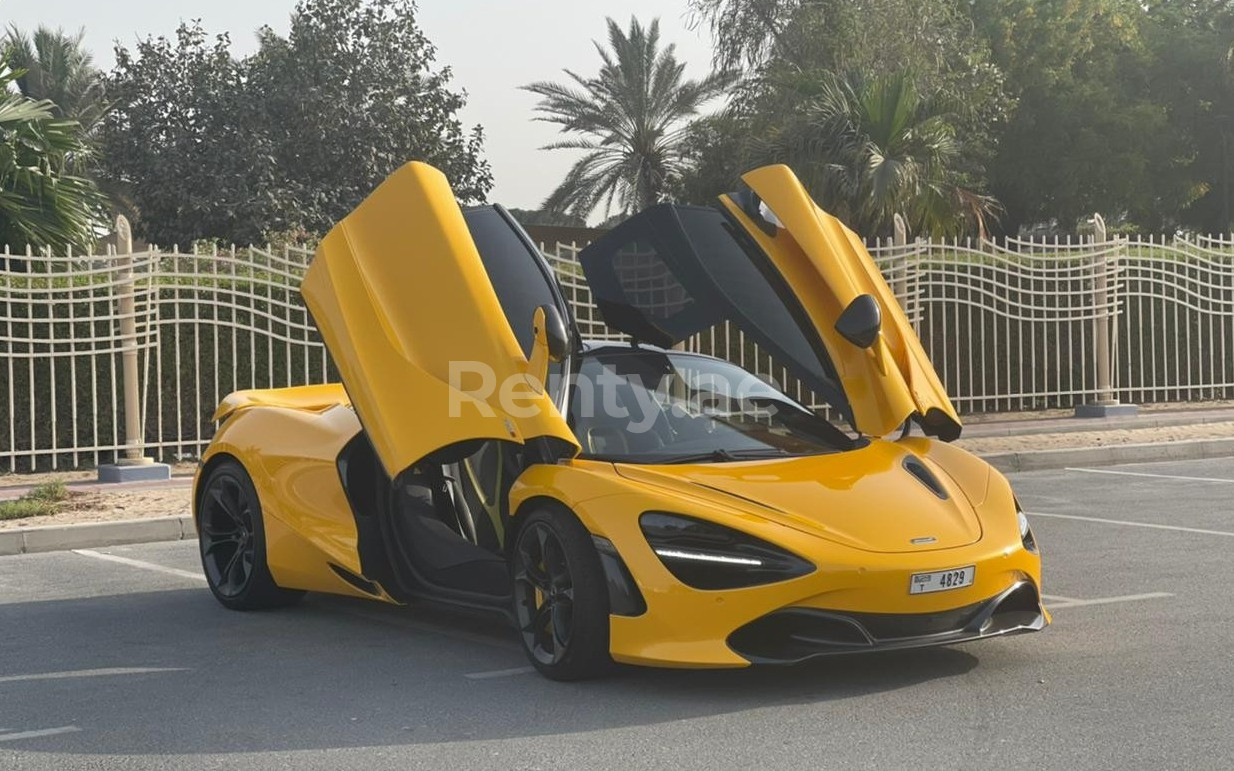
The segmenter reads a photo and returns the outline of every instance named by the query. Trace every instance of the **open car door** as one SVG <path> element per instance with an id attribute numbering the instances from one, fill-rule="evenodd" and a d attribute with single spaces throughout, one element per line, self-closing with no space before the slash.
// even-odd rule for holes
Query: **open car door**
<path id="1" fill-rule="evenodd" d="M 581 252 L 580 259 L 596 302 L 608 325 L 639 340 L 668 347 L 723 321 L 731 321 L 843 415 L 856 430 L 866 435 L 885 436 L 911 418 L 928 434 L 949 441 L 960 436 L 961 423 L 908 320 L 859 237 L 818 207 L 786 165 L 764 167 L 744 175 L 742 191 L 721 197 L 718 207 L 657 205 L 636 215 Z"/>
<path id="2" fill-rule="evenodd" d="M 523 443 L 536 437 L 551 437 L 577 452 L 576 439 L 530 365 L 536 345 L 532 322 L 538 308 L 551 305 L 572 331 L 572 315 L 539 251 L 505 211 L 495 206 L 461 210 L 443 173 L 418 161 L 399 168 L 322 240 L 301 290 L 366 432 L 391 479 L 428 456 L 472 440 L 502 440 Z"/>

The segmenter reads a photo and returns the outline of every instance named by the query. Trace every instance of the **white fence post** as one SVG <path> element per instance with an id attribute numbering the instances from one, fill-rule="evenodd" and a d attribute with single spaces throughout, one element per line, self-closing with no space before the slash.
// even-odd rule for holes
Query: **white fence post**
<path id="1" fill-rule="evenodd" d="M 1109 280 L 1111 273 L 1116 275 L 1121 240 L 1109 241 L 1107 228 L 1103 217 L 1097 212 L 1090 221 L 1092 232 L 1090 237 L 1094 246 L 1105 247 L 1114 244 L 1113 257 L 1110 248 L 1099 248 L 1093 256 L 1093 287 L 1092 296 L 1095 368 L 1095 400 L 1075 407 L 1075 417 L 1103 417 L 1133 415 L 1138 413 L 1138 406 L 1131 404 L 1120 404 L 1115 396 L 1112 381 L 1112 373 L 1114 366 L 1111 339 L 1111 330 L 1115 325 L 1117 310 L 1111 298 Z"/>
<path id="2" fill-rule="evenodd" d="M 98 470 L 98 479 L 103 482 L 119 482 L 170 478 L 170 466 L 159 464 L 143 454 L 144 436 L 140 398 L 140 387 L 138 353 L 139 344 L 136 315 L 136 279 L 134 274 L 131 225 L 123 214 L 116 218 L 115 270 L 119 291 L 117 310 L 122 363 L 122 382 L 125 417 L 125 444 L 123 452 L 114 464 L 101 465 Z"/>

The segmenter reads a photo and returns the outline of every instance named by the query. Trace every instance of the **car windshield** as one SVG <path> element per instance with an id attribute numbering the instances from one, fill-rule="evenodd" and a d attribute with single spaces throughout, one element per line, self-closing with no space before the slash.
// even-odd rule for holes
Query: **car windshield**
<path id="1" fill-rule="evenodd" d="M 572 383 L 568 419 L 588 458 L 649 464 L 718 462 L 820 454 L 853 448 L 855 441 L 835 426 L 758 377 L 735 365 L 704 356 L 635 348 L 608 348 L 585 353 Z"/>

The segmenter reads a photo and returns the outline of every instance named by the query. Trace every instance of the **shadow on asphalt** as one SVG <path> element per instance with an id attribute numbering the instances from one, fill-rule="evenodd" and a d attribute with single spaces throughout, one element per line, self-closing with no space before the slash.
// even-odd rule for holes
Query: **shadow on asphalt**
<path id="1" fill-rule="evenodd" d="M 248 752 L 421 744 L 563 734 L 648 725 L 787 704 L 829 702 L 899 689 L 970 672 L 980 661 L 964 650 L 943 648 L 825 659 L 799 666 L 717 671 L 659 670 L 625 667 L 603 680 L 562 685 L 529 673 L 472 680 L 465 675 L 527 666 L 511 632 L 500 624 L 368 603 L 311 596 L 297 608 L 263 613 L 227 612 L 202 588 L 0 606 L 0 676 L 109 668 L 181 668 L 186 671 L 0 683 L 0 723 L 11 730 L 74 724 L 82 731 L 21 743 L 20 749 L 99 754 L 167 754 Z"/>

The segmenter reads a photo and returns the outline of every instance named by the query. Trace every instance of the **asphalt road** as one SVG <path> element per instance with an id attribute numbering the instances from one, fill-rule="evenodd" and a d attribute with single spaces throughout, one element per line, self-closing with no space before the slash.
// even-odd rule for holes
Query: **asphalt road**
<path id="1" fill-rule="evenodd" d="M 316 596 L 287 611 L 244 615 L 219 608 L 199 578 L 194 544 L 184 542 L 0 558 L 0 769 L 149 769 L 620 768 L 1123 769 L 1225 769 L 1234 757 L 1234 570 L 1234 460 L 1214 460 L 1016 474 L 1013 480 L 1046 554 L 1046 593 L 1056 624 L 1043 633 L 949 648 L 828 660 L 799 667 L 706 672 L 625 669 L 605 681 L 558 685 L 530 672 L 511 635 L 497 625 Z"/>

